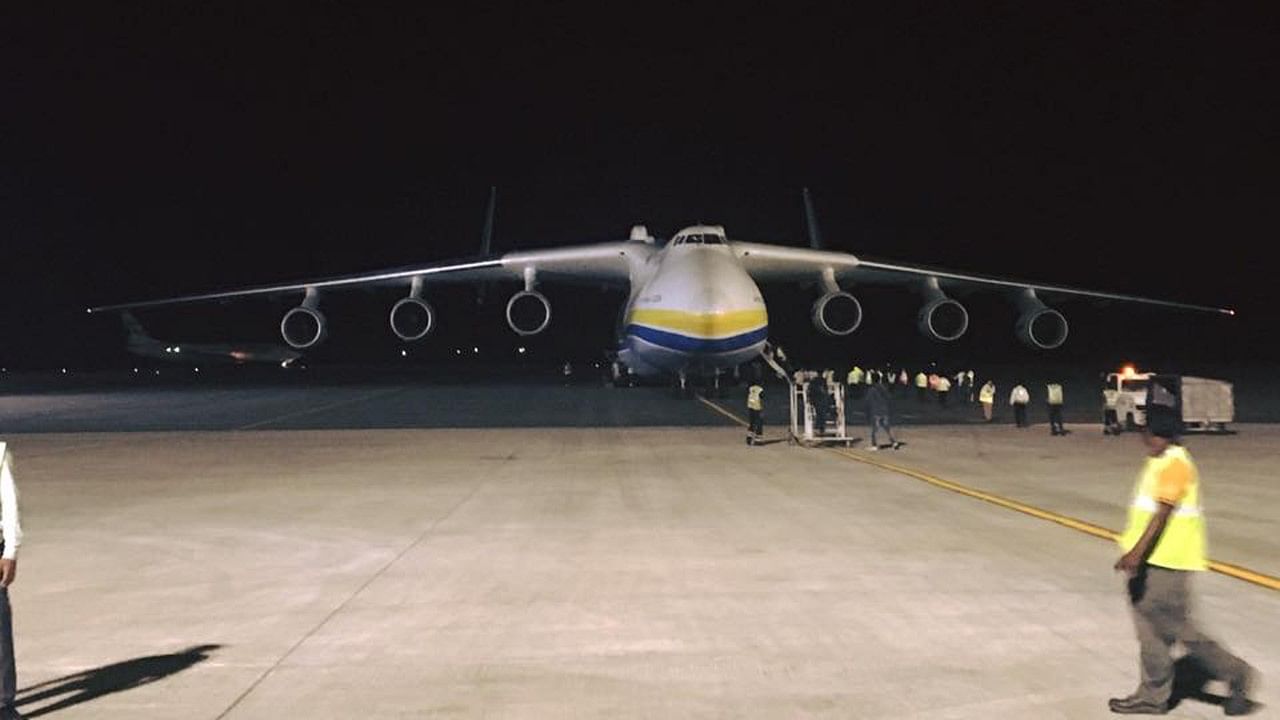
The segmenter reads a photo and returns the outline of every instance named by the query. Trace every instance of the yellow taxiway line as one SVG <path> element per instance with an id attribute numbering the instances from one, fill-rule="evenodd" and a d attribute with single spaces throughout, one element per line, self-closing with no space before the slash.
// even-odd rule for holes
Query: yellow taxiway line
<path id="1" fill-rule="evenodd" d="M 1028 504 L 951 481 L 908 467 L 872 458 L 864 454 L 837 448 L 828 448 L 829 451 L 844 458 L 910 477 L 942 489 L 1051 522 L 1113 543 L 1119 534 L 1110 529 Z M 1209 564 L 1210 570 L 1272 590 L 1280 591 L 1280 578 L 1229 563 L 1211 560 Z M 744 419 L 711 400 L 700 395 L 696 398 L 707 407 L 737 423 L 744 426 L 748 424 Z"/>

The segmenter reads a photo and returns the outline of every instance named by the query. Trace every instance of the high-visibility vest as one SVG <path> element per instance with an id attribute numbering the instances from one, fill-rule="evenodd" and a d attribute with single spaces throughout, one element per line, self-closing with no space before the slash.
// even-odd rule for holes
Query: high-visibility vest
<path id="1" fill-rule="evenodd" d="M 996 391 L 993 383 L 986 383 L 981 389 L 979 395 L 980 402 L 985 403 L 993 403 Z"/>
<path id="2" fill-rule="evenodd" d="M 928 379 L 926 375 L 922 372 L 916 375 L 915 379 L 915 383 L 918 388 L 924 388 L 928 386 Z"/>
<path id="3" fill-rule="evenodd" d="M 937 385 L 937 390 L 940 392 L 949 392 L 951 388 L 951 382 L 946 376 L 940 376 Z"/>
<path id="4" fill-rule="evenodd" d="M 1063 389 L 1061 385 L 1057 383 L 1051 383 L 1047 385 L 1048 404 L 1053 405 L 1063 405 Z"/>
<path id="5" fill-rule="evenodd" d="M 1011 405 L 1025 404 L 1029 402 L 1029 394 L 1025 387 L 1018 385 L 1011 391 L 1010 400 Z"/>
<path id="6" fill-rule="evenodd" d="M 762 395 L 763 391 L 763 387 L 759 385 L 753 385 L 748 388 L 748 394 L 747 405 L 750 410 L 763 410 Z"/>
<path id="7" fill-rule="evenodd" d="M 1151 565 L 1178 570 L 1202 571 L 1208 567 L 1206 535 L 1200 502 L 1198 471 L 1187 450 L 1181 446 L 1171 444 L 1159 457 L 1148 457 L 1138 477 L 1129 509 L 1126 530 L 1117 540 L 1124 553 L 1134 548 L 1156 513 L 1159 505 L 1155 495 L 1160 475 L 1170 464 L 1180 461 L 1188 464 L 1190 471 L 1190 480 L 1186 493 L 1172 512 L 1164 529 L 1147 561 Z"/>
<path id="8" fill-rule="evenodd" d="M 859 366 L 854 366 L 847 375 L 847 384 L 861 384 L 865 372 Z"/>

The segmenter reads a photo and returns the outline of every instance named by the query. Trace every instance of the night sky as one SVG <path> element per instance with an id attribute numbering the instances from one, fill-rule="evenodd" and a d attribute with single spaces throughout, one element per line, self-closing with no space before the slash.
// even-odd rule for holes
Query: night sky
<path id="1" fill-rule="evenodd" d="M 799 188 L 811 187 L 829 246 L 866 255 L 1240 309 L 1235 321 L 1076 303 L 1062 307 L 1073 325 L 1065 356 L 1141 352 L 1175 361 L 1183 351 L 1221 360 L 1276 358 L 1271 262 L 1280 192 L 1279 13 L 1273 4 L 998 4 L 979 10 L 928 2 L 913 10 L 843 4 L 684 6 L 526 3 L 523 8 L 367 9 L 363 5 L 168 3 L 124 10 L 86 5 L 0 9 L 0 360 L 31 367 L 120 353 L 121 338 L 111 318 L 84 318 L 83 307 L 261 282 L 337 274 L 475 254 L 488 186 L 500 187 L 496 250 L 622 238 L 639 221 L 662 237 L 697 221 L 721 223 L 737 239 L 803 244 Z M 866 348 L 909 354 L 942 352 L 916 335 L 912 320 L 919 299 L 903 292 L 868 293 L 866 331 L 841 344 L 819 339 L 806 324 L 811 289 L 768 290 L 775 334 L 819 354 Z M 146 321 L 172 334 L 273 339 L 283 304 L 252 300 L 240 307 L 183 309 L 147 314 Z M 327 298 L 333 327 L 327 358 L 360 358 L 396 347 L 384 317 L 396 294 Z M 559 293 L 551 341 L 579 353 L 609 345 L 610 295 Z M 514 343 L 497 307 L 477 310 L 472 293 L 441 292 L 440 348 L 464 341 Z M 969 302 L 974 329 L 948 353 L 1013 353 L 1011 308 L 979 299 Z"/>

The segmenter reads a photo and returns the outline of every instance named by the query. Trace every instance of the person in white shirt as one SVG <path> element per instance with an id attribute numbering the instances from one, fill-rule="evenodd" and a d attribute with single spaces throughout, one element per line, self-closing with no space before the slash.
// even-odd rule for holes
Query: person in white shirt
<path id="1" fill-rule="evenodd" d="M 16 485 L 13 477 L 12 458 L 5 443 L 0 441 L 0 525 L 2 532 L 0 559 L 0 720 L 13 720 L 21 717 L 15 707 L 16 685 L 16 670 L 13 641 L 12 618 L 8 589 L 15 579 L 17 566 L 16 557 L 22 534 L 19 519 Z"/>
<path id="2" fill-rule="evenodd" d="M 1028 426 L 1027 419 L 1027 404 L 1029 403 L 1030 397 L 1028 390 L 1020 383 L 1013 388 L 1010 397 L 1010 403 L 1014 409 L 1016 426 L 1020 428 Z"/>

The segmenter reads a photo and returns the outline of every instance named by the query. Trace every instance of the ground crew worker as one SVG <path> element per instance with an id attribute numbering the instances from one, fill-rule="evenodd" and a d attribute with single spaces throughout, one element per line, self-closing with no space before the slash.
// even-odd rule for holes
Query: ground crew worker
<path id="1" fill-rule="evenodd" d="M 1104 434 L 1119 434 L 1120 428 L 1116 407 L 1116 403 L 1120 392 L 1110 385 L 1107 385 L 1103 391 L 1104 407 L 1103 430 Z"/>
<path id="2" fill-rule="evenodd" d="M 996 392 L 996 385 L 989 379 L 982 388 L 979 394 L 979 400 L 982 405 L 984 418 L 986 422 L 991 422 L 993 418 L 993 405 Z"/>
<path id="3" fill-rule="evenodd" d="M 1231 693 L 1223 706 L 1226 716 L 1245 715 L 1253 709 L 1247 695 L 1254 678 L 1253 668 L 1206 636 L 1193 623 L 1190 616 L 1190 584 L 1193 574 L 1207 568 L 1205 527 L 1201 507 L 1199 473 L 1189 453 L 1178 441 L 1179 418 L 1171 407 L 1148 403 L 1148 424 L 1142 435 L 1147 457 L 1134 489 L 1125 532 L 1117 538 L 1123 554 L 1113 567 L 1127 574 L 1128 595 L 1140 648 L 1141 680 L 1133 695 L 1109 700 L 1110 711 L 1123 714 L 1165 714 L 1174 685 L 1174 663 L 1169 651 L 1176 641 L 1213 677 L 1227 682 Z"/>
<path id="4" fill-rule="evenodd" d="M 907 372 L 904 367 L 900 372 L 898 376 L 898 384 L 904 387 L 908 387 L 910 384 L 910 379 Z"/>
<path id="5" fill-rule="evenodd" d="M 748 387 L 747 402 L 749 421 L 749 427 L 746 441 L 747 445 L 754 445 L 762 439 L 763 427 L 763 407 L 762 396 L 764 389 L 758 380 Z"/>
<path id="6" fill-rule="evenodd" d="M 16 557 L 22 535 L 19 517 L 16 486 L 12 468 L 12 458 L 4 442 L 0 442 L 0 526 L 2 533 L 0 544 L 0 718 L 22 718 L 15 707 L 16 685 L 16 669 L 12 625 L 12 614 L 8 591 L 16 576 Z"/>
<path id="7" fill-rule="evenodd" d="M 946 407 L 948 398 L 952 385 L 950 379 L 944 375 L 938 377 L 938 383 L 936 388 L 940 405 Z"/>
<path id="8" fill-rule="evenodd" d="M 968 400 L 971 403 L 975 401 L 975 372 L 971 369 L 966 372 L 966 381 Z"/>
<path id="9" fill-rule="evenodd" d="M 1016 426 L 1022 428 L 1028 426 L 1026 413 L 1029 400 L 1029 392 L 1021 383 L 1017 383 L 1011 392 L 1010 399 L 1010 403 L 1014 409 Z"/>
<path id="10" fill-rule="evenodd" d="M 811 372 L 806 388 L 809 401 L 813 409 L 814 425 L 815 433 L 824 434 L 829 410 L 829 400 L 826 389 L 826 384 L 817 372 Z"/>
<path id="11" fill-rule="evenodd" d="M 1049 420 L 1051 435 L 1057 436 L 1066 434 L 1063 424 L 1063 389 L 1060 383 L 1049 383 L 1047 386 L 1047 400 Z"/>
<path id="12" fill-rule="evenodd" d="M 919 371 L 915 377 L 915 383 L 917 390 L 917 397 L 918 401 L 923 402 L 926 400 L 926 393 L 928 385 L 928 379 L 926 375 L 923 371 Z"/>
<path id="13" fill-rule="evenodd" d="M 866 410 L 870 426 L 870 437 L 871 443 L 868 449 L 872 451 L 878 451 L 881 447 L 878 442 L 877 433 L 879 429 L 883 429 L 887 434 L 890 445 L 887 446 L 897 450 L 902 445 L 893 436 L 891 425 L 891 401 L 886 383 L 879 383 L 869 388 L 866 400 Z"/>
<path id="14" fill-rule="evenodd" d="M 863 382 L 864 370 L 855 364 L 846 376 L 846 384 L 853 386 L 859 385 Z"/>

